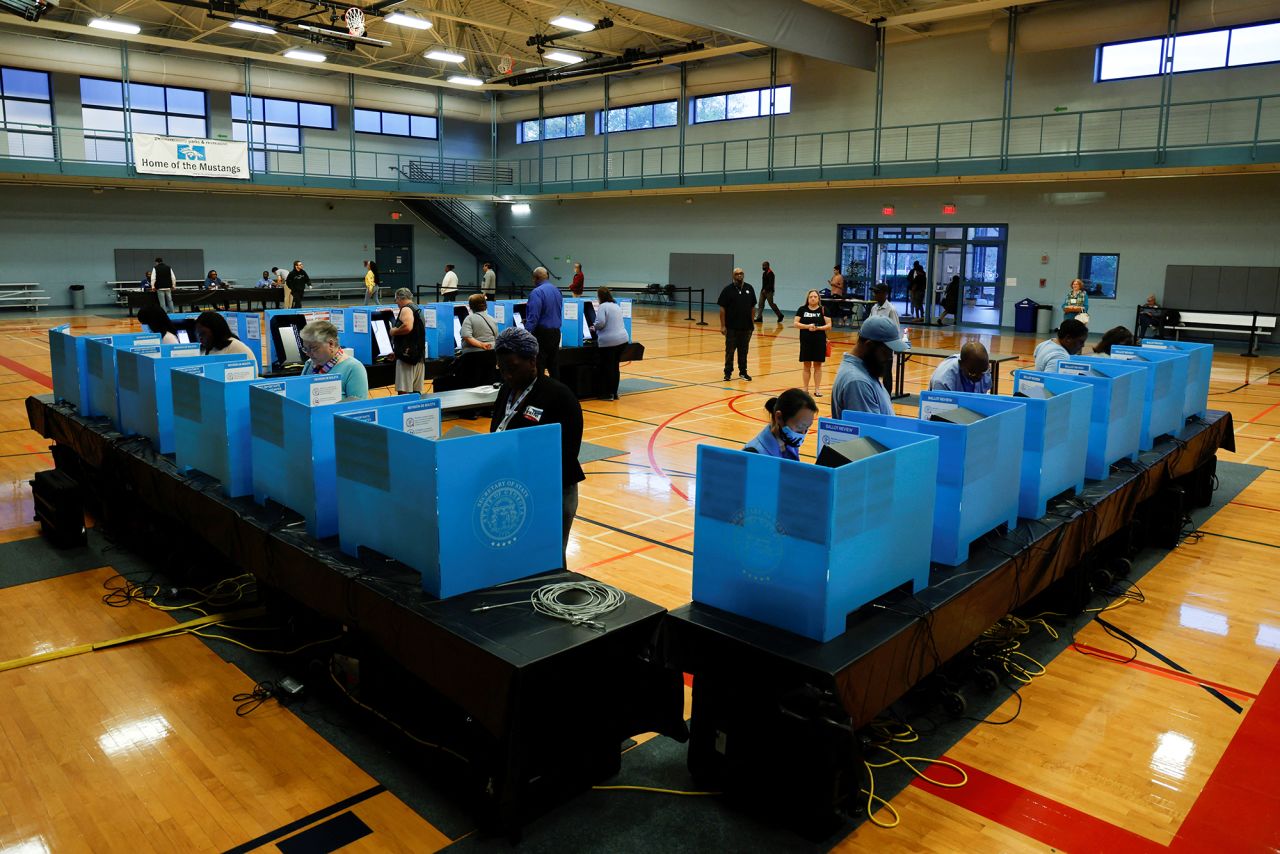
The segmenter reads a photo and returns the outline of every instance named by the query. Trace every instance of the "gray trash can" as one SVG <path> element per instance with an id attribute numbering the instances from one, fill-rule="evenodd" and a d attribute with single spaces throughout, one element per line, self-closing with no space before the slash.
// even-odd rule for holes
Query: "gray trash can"
<path id="1" fill-rule="evenodd" d="M 72 308 L 76 310 L 83 310 L 85 307 L 85 287 L 82 285 L 71 285 L 69 288 Z"/>
<path id="2" fill-rule="evenodd" d="M 1046 335 L 1052 330 L 1053 306 L 1046 304 L 1038 304 L 1036 310 L 1036 324 L 1035 328 L 1038 335 Z"/>

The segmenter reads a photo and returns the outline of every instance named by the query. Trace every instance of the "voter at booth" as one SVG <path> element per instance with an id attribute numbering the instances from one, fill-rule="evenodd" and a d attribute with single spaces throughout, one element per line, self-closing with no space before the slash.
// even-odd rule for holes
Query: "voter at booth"
<path id="1" fill-rule="evenodd" d="M 174 344 L 179 343 L 178 330 L 166 311 L 157 303 L 146 304 L 138 312 L 138 321 L 150 332 L 162 335 L 162 344 Z"/>
<path id="2" fill-rule="evenodd" d="M 201 355 L 221 355 L 228 354 L 252 358 L 256 362 L 260 361 L 257 353 L 232 333 L 226 319 L 215 311 L 208 310 L 201 313 L 195 321 L 195 331 L 201 347 L 200 351 Z"/>
<path id="3" fill-rule="evenodd" d="M 1125 326 L 1117 326 L 1105 332 L 1100 340 L 1092 349 L 1093 354 L 1097 356 L 1110 356 L 1112 346 L 1128 346 L 1134 344 L 1134 336 Z"/>
<path id="4" fill-rule="evenodd" d="M 1068 318 L 1063 320 L 1059 327 L 1055 338 L 1047 340 L 1038 345 L 1034 352 L 1034 367 L 1036 371 L 1056 373 L 1060 362 L 1080 353 L 1088 336 L 1088 330 L 1085 324 L 1073 318 Z"/>
<path id="5" fill-rule="evenodd" d="M 895 353 L 909 351 L 910 346 L 901 339 L 898 325 L 888 318 L 872 316 L 866 319 L 858 329 L 858 340 L 852 352 L 844 355 L 831 391 L 833 417 L 839 418 L 845 410 L 894 415 L 889 393 L 880 381 Z"/>
<path id="6" fill-rule="evenodd" d="M 769 414 L 770 422 L 760 433 L 744 446 L 742 450 L 795 461 L 799 461 L 799 450 L 818 412 L 818 407 L 812 396 L 799 388 L 791 388 L 766 401 L 765 408 Z"/>
<path id="7" fill-rule="evenodd" d="M 396 319 L 390 331 L 396 363 L 395 374 L 395 385 L 397 394 L 421 394 L 425 375 L 424 360 L 426 356 L 425 329 L 411 291 L 406 288 L 399 288 L 394 295 L 397 308 Z"/>
<path id="8" fill-rule="evenodd" d="M 947 357 L 932 374 L 929 385 L 929 391 L 941 391 L 964 392 L 985 394 L 990 393 L 992 385 L 989 354 L 984 345 L 977 341 L 966 343 L 958 354 Z"/>
<path id="9" fill-rule="evenodd" d="M 578 506 L 578 484 L 586 478 L 578 459 L 582 440 L 583 424 L 582 409 L 575 395 L 566 385 L 551 377 L 542 375 L 538 367 L 539 341 L 529 332 L 518 327 L 510 327 L 499 334 L 495 343 L 499 371 L 502 380 L 491 418 L 490 431 L 494 432 L 550 424 L 559 424 L 561 429 L 562 505 L 562 543 L 566 548 L 572 523 Z"/>
<path id="10" fill-rule="evenodd" d="M 342 402 L 369 398 L 367 373 L 364 365 L 340 347 L 338 330 L 330 321 L 319 320 L 308 323 L 300 332 L 301 346 L 308 358 L 303 368 L 302 375 L 334 373 L 342 377 Z"/>

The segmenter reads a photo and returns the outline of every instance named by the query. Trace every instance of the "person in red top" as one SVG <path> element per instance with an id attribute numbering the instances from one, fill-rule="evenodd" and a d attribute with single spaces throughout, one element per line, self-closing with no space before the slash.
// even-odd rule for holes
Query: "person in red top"
<path id="1" fill-rule="evenodd" d="M 574 262 L 574 274 L 569 288 L 574 297 L 581 297 L 584 291 L 585 279 L 581 264 Z"/>

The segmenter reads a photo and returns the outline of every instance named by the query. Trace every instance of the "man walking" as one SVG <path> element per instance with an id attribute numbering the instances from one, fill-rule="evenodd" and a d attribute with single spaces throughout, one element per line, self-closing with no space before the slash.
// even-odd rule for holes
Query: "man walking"
<path id="1" fill-rule="evenodd" d="M 459 279 L 455 271 L 455 265 L 451 264 L 447 264 L 440 288 L 441 292 L 441 300 L 445 302 L 454 302 L 459 284 Z"/>
<path id="2" fill-rule="evenodd" d="M 762 280 L 759 301 L 756 311 L 755 323 L 762 323 L 765 304 L 769 305 L 776 314 L 778 322 L 783 322 L 784 314 L 779 309 L 774 301 L 775 285 L 775 275 L 768 261 L 763 261 L 762 266 Z"/>
<path id="3" fill-rule="evenodd" d="M 150 275 L 152 287 L 156 294 L 160 305 L 168 314 L 175 311 L 173 299 L 173 290 L 176 286 L 176 277 L 172 270 L 161 258 L 157 257 Z"/>
<path id="4" fill-rule="evenodd" d="M 311 285 L 309 275 L 303 270 L 303 262 L 295 259 L 293 266 L 286 279 L 286 285 L 291 297 L 292 308 L 297 309 L 302 308 L 304 290 Z"/>
<path id="5" fill-rule="evenodd" d="M 548 270 L 540 266 L 533 271 L 534 287 L 527 302 L 525 327 L 538 341 L 537 363 L 540 374 L 543 370 L 554 379 L 559 380 L 558 353 L 560 347 L 563 306 L 563 297 L 558 288 L 550 282 Z"/>
<path id="6" fill-rule="evenodd" d="M 722 290 L 718 300 L 721 333 L 725 338 L 725 352 L 724 381 L 730 381 L 736 351 L 740 379 L 748 381 L 752 379 L 747 370 L 747 357 L 754 326 L 753 322 L 756 305 L 756 295 L 752 286 L 744 281 L 744 271 L 740 268 L 735 268 L 732 273 L 732 282 Z"/>
<path id="7" fill-rule="evenodd" d="M 486 261 L 483 265 L 482 292 L 491 301 L 496 295 L 496 274 L 493 269 L 493 264 Z"/>

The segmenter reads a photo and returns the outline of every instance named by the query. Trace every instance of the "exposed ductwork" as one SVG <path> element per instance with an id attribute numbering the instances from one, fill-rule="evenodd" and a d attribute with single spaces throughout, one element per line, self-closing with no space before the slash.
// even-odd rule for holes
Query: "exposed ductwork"
<path id="1" fill-rule="evenodd" d="M 1166 34 L 1169 12 L 1169 0 L 1100 0 L 1096 2 L 1075 2 L 1031 9 L 1019 16 L 1016 47 L 1019 52 L 1038 52 L 1161 36 Z M 1189 32 L 1280 19 L 1280 0 L 1181 0 L 1178 18 L 1178 32 Z M 990 50 L 1003 54 L 1007 46 L 1008 22 L 1002 18 L 990 27 L 988 37 Z"/>

